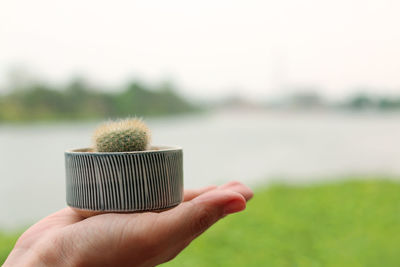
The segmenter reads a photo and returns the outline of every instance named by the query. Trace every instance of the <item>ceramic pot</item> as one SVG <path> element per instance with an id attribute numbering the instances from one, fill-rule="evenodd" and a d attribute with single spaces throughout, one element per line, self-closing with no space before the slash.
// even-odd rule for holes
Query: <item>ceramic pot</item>
<path id="1" fill-rule="evenodd" d="M 67 205 L 73 208 L 81 214 L 86 217 L 100 213 L 117 212 L 136 212 L 162 210 L 172 208 L 182 202 L 183 196 L 183 153 L 181 147 L 153 146 L 150 150 L 134 152 L 94 152 L 89 148 L 69 150 L 65 152 L 66 180 L 66 197 Z"/>

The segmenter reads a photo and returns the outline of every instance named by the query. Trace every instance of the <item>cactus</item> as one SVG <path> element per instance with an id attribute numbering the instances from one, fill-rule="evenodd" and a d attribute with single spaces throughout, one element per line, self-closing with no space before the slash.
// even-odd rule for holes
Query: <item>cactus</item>
<path id="1" fill-rule="evenodd" d="M 150 141 L 150 131 L 146 125 L 139 119 L 124 119 L 126 120 L 113 121 L 100 125 L 95 131 L 93 135 L 94 150 L 98 152 L 117 152 L 140 151 L 146 150 L 148 148 Z"/>

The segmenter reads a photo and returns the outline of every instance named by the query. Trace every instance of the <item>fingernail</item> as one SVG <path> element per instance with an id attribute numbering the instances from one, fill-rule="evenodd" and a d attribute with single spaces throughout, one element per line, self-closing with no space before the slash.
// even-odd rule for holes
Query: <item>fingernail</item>
<path id="1" fill-rule="evenodd" d="M 232 200 L 225 205 L 224 210 L 224 214 L 230 214 L 238 212 L 244 210 L 246 206 L 245 202 L 240 200 Z"/>

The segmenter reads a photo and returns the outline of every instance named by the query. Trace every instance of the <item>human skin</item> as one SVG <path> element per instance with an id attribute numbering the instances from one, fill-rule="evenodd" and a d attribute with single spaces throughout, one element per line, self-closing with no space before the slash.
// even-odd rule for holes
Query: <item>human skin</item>
<path id="1" fill-rule="evenodd" d="M 18 240 L 3 266 L 154 266 L 171 260 L 185 248 L 194 239 L 219 220 L 230 214 L 245 210 L 246 202 L 253 197 L 253 192 L 246 186 L 238 182 L 230 182 L 218 187 L 212 186 L 196 190 L 185 190 L 183 203 L 172 209 L 161 212 L 151 212 L 127 214 L 111 213 L 85 218 L 76 213 L 70 208 L 63 209 L 41 220 L 26 231 Z"/>

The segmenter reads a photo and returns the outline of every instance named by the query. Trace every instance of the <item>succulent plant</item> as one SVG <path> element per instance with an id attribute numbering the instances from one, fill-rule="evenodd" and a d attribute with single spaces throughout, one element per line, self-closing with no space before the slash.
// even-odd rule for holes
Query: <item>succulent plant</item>
<path id="1" fill-rule="evenodd" d="M 145 125 L 143 121 L 139 119 L 125 119 L 123 120 L 113 121 L 105 123 L 99 126 L 95 131 L 93 135 L 94 150 L 98 152 L 117 152 L 140 151 L 146 150 L 148 148 L 150 141 L 150 132 L 149 128 Z"/>

